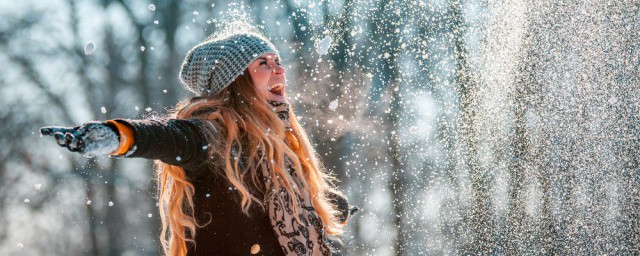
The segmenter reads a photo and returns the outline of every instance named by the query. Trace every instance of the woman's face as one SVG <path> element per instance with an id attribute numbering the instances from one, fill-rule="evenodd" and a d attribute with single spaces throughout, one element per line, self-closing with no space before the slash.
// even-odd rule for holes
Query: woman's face
<path id="1" fill-rule="evenodd" d="M 261 56 L 255 61 L 249 65 L 248 70 L 253 83 L 255 86 L 257 93 L 267 100 L 285 102 L 286 98 L 285 90 L 286 84 L 285 70 L 282 66 L 279 58 L 274 53 L 268 53 Z"/>

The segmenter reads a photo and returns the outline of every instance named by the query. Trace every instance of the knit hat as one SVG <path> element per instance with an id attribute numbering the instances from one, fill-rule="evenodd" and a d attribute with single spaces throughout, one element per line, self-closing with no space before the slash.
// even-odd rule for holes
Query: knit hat
<path id="1" fill-rule="evenodd" d="M 197 45 L 188 52 L 180 70 L 179 79 L 185 88 L 199 96 L 206 94 L 214 95 L 221 91 L 233 82 L 237 77 L 241 75 L 248 66 L 262 55 L 266 53 L 275 53 L 279 58 L 279 54 L 274 45 L 262 36 L 254 33 L 235 33 L 227 36 L 209 39 Z"/>

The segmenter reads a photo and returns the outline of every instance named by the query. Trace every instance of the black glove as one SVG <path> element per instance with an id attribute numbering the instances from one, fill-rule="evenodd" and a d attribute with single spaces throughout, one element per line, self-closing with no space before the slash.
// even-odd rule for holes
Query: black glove
<path id="1" fill-rule="evenodd" d="M 333 193 L 329 193 L 329 200 L 334 204 L 335 204 L 340 212 L 339 219 L 339 221 L 344 223 L 348 221 L 354 214 L 360 210 L 361 209 L 356 206 L 350 205 L 346 197 Z"/>
<path id="2" fill-rule="evenodd" d="M 43 135 L 49 135 L 54 137 L 58 145 L 66 148 L 73 152 L 78 152 L 83 156 L 89 158 L 101 155 L 107 155 L 118 149 L 119 143 L 119 138 L 117 129 L 101 122 L 89 122 L 80 126 L 74 127 L 62 127 L 50 126 L 41 128 L 39 132 Z"/>

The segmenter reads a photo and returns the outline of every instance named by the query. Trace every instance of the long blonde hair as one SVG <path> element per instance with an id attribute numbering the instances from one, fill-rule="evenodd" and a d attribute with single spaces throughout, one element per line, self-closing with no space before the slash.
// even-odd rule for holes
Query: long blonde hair
<path id="1" fill-rule="evenodd" d="M 199 119 L 222 124 L 222 130 L 207 129 L 207 135 L 210 145 L 220 145 L 216 147 L 209 147 L 209 155 L 217 159 L 224 159 L 224 174 L 230 183 L 234 186 L 241 197 L 241 206 L 244 213 L 248 215 L 249 207 L 256 202 L 262 205 L 265 198 L 259 199 L 250 193 L 249 184 L 245 184 L 245 175 L 249 174 L 253 186 L 258 188 L 261 181 L 257 176 L 261 162 L 266 162 L 272 175 L 285 176 L 285 155 L 291 159 L 296 170 L 301 172 L 305 182 L 304 188 L 296 188 L 289 179 L 272 179 L 292 195 L 302 189 L 306 189 L 311 197 L 315 210 L 322 219 L 326 232 L 330 234 L 341 234 L 343 226 L 338 220 L 336 206 L 330 202 L 327 196 L 331 193 L 339 194 L 334 185 L 335 178 L 329 175 L 319 161 L 306 133 L 297 121 L 292 108 L 288 108 L 294 136 L 286 135 L 284 127 L 272 124 L 280 119 L 261 96 L 255 90 L 248 71 L 235 80 L 232 84 L 216 95 L 196 97 L 178 103 L 170 117 L 180 119 Z M 187 251 L 186 242 L 195 242 L 196 227 L 202 227 L 195 221 L 193 196 L 195 191 L 194 186 L 188 181 L 184 170 L 180 167 L 156 161 L 156 172 L 162 228 L 160 238 L 165 255 L 186 255 Z M 240 169 L 240 161 L 248 161 L 243 165 L 249 168 L 246 172 Z M 285 137 L 288 142 L 297 145 L 290 147 L 285 141 Z M 291 201 L 297 210 L 296 199 Z M 225 141 L 211 141 L 215 138 Z"/>

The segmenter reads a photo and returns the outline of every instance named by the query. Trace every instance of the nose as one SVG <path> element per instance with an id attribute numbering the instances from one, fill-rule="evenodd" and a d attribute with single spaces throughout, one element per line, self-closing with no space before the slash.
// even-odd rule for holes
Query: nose
<path id="1" fill-rule="evenodd" d="M 275 67 L 273 69 L 273 73 L 278 74 L 284 74 L 285 72 L 285 68 L 280 65 L 275 65 Z"/>

